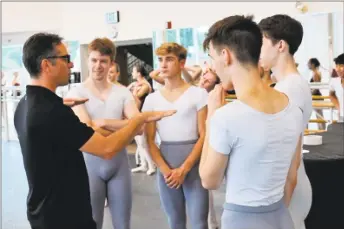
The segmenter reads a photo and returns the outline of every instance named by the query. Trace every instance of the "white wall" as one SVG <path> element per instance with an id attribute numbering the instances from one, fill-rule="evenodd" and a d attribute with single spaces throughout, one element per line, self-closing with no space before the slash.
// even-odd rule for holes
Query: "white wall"
<path id="1" fill-rule="evenodd" d="M 339 13 L 340 12 L 333 14 L 332 20 L 334 25 L 333 34 L 332 33 L 333 41 L 333 58 L 334 58 L 343 53 L 344 53 L 344 16 L 343 12 Z"/>
<path id="2" fill-rule="evenodd" d="M 46 31 L 59 30 L 61 27 L 60 19 L 61 21 L 61 10 L 64 3 L 48 2 L 2 2 L 2 33 L 14 33 L 18 32 L 41 31 Z"/>
<path id="3" fill-rule="evenodd" d="M 82 2 L 78 3 L 74 2 L 48 3 L 28 3 L 18 2 L 14 3 L 4 2 L 2 5 L 3 18 L 2 23 L 2 28 L 3 32 L 14 32 L 43 29 L 48 29 L 52 30 L 59 29 L 62 36 L 69 40 L 80 40 L 81 43 L 87 43 L 95 37 L 108 35 L 108 27 L 105 23 L 105 12 L 120 11 L 120 22 L 118 26 L 119 32 L 118 40 L 138 39 L 151 37 L 153 30 L 164 29 L 166 21 L 172 21 L 173 28 L 190 27 L 209 25 L 224 17 L 235 14 L 253 14 L 258 20 L 263 17 L 278 13 L 284 13 L 292 15 L 299 14 L 295 7 L 295 2 L 253 2 L 249 3 L 229 2 L 126 2 Z M 343 3 L 337 2 L 308 2 L 309 12 L 320 12 L 343 11 Z"/>
<path id="4" fill-rule="evenodd" d="M 308 68 L 307 63 L 310 58 L 317 58 L 321 64 L 322 80 L 324 82 L 328 82 L 329 78 L 329 70 L 331 69 L 332 61 L 330 61 L 329 38 L 330 35 L 329 30 L 329 13 L 320 13 L 318 14 L 302 16 L 298 16 L 297 19 L 302 23 L 304 32 L 303 40 L 298 50 L 295 55 L 295 59 L 299 66 L 298 68 L 302 75 L 309 81 L 311 77 L 311 72 Z"/>

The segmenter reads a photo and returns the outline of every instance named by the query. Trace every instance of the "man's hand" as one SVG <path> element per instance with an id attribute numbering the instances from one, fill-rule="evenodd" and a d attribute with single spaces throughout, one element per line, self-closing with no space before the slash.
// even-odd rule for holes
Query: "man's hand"
<path id="1" fill-rule="evenodd" d="M 211 117 L 215 110 L 225 105 L 225 92 L 221 85 L 216 85 L 214 89 L 209 93 L 208 100 L 208 117 Z"/>
<path id="2" fill-rule="evenodd" d="M 168 117 L 176 113 L 176 110 L 170 110 L 168 111 L 156 111 L 142 112 L 141 114 L 145 121 L 147 123 L 161 120 L 163 118 Z"/>
<path id="3" fill-rule="evenodd" d="M 187 172 L 181 167 L 182 168 L 173 169 L 170 174 L 169 176 L 165 176 L 165 181 L 167 185 L 171 188 L 175 188 L 177 189 L 183 184 L 185 177 L 187 174 Z"/>
<path id="4" fill-rule="evenodd" d="M 63 101 L 64 105 L 71 107 L 78 105 L 79 105 L 83 104 L 89 100 L 88 98 L 63 98 Z"/>
<path id="5" fill-rule="evenodd" d="M 103 119 L 95 119 L 97 120 L 92 120 L 92 125 L 98 128 L 104 128 L 106 125 L 106 121 Z"/>

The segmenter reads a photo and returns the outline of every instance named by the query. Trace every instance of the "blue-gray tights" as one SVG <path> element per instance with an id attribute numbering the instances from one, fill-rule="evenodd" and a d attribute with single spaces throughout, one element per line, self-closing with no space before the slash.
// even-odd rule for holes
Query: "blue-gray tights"
<path id="1" fill-rule="evenodd" d="M 130 220 L 132 205 L 132 192 L 131 175 L 126 151 L 124 150 L 110 160 L 105 160 L 89 154 L 84 154 L 84 156 L 88 172 L 90 187 L 92 211 L 93 213 L 93 217 L 97 225 L 97 229 L 102 229 L 104 213 L 104 208 L 105 198 L 107 198 L 110 212 L 112 217 L 112 221 L 114 229 L 130 229 Z"/>
<path id="2" fill-rule="evenodd" d="M 188 218 L 192 229 L 208 229 L 208 223 L 207 223 L 209 208 L 209 195 L 207 190 L 203 188 L 201 182 L 198 170 L 198 162 L 190 171 L 185 178 L 184 182 L 179 189 L 173 189 L 168 187 L 163 176 L 159 171 L 157 175 L 157 178 L 159 193 L 163 208 L 167 216 L 170 229 L 186 229 L 186 208 L 187 206 Z M 170 167 L 171 168 L 178 168 L 185 160 L 192 150 L 196 141 L 189 141 L 185 142 L 161 142 L 160 149 L 163 157 Z"/>

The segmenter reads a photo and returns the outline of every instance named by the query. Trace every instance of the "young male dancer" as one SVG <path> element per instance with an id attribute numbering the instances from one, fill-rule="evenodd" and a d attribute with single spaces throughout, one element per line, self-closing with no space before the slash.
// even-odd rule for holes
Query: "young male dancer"
<path id="1" fill-rule="evenodd" d="M 200 78 L 198 83 L 196 83 L 199 88 L 204 88 L 208 93 L 213 90 L 216 85 L 220 83 L 219 79 L 215 72 L 211 69 L 211 68 L 207 63 L 207 67 L 203 73 L 201 71 L 200 76 L 193 74 L 190 77 L 184 77 L 189 79 L 186 81 L 192 84 L 196 84 L 193 80 L 195 78 Z M 216 213 L 214 207 L 214 203 L 213 192 L 209 190 L 209 210 L 208 221 L 209 229 L 216 229 L 220 228 L 216 217 Z M 159 83 L 163 84 L 164 86 L 164 78 L 159 75 L 161 71 L 160 69 L 156 69 L 150 73 L 150 76 Z M 185 73 L 185 69 L 183 69 L 182 74 L 186 75 Z M 197 68 L 192 72 L 196 72 Z"/>
<path id="2" fill-rule="evenodd" d="M 209 95 L 206 139 L 203 148 L 201 160 L 200 171 L 203 186 L 209 189 L 215 189 L 220 186 L 226 173 L 226 200 L 221 224 L 222 228 L 293 229 L 293 224 L 290 215 L 283 201 L 285 182 L 288 176 L 290 165 L 296 163 L 293 158 L 300 152 L 295 150 L 300 143 L 302 116 L 301 110 L 290 103 L 288 97 L 270 87 L 261 80 L 259 69 L 259 59 L 262 42 L 262 35 L 258 26 L 251 17 L 237 16 L 231 16 L 217 22 L 211 26 L 204 42 L 204 47 L 209 49 L 209 55 L 212 60 L 212 64 L 221 81 Z M 225 105 L 224 91 L 229 89 L 232 83 L 238 99 Z"/>
<path id="3" fill-rule="evenodd" d="M 116 131 L 122 128 L 128 124 L 128 120 L 138 114 L 139 112 L 134 99 L 130 92 L 127 88 L 120 85 L 114 84 L 108 81 L 108 72 L 112 65 L 116 52 L 116 48 L 112 41 L 106 38 L 97 38 L 90 43 L 88 47 L 89 55 L 88 60 L 89 76 L 86 81 L 73 88 L 68 94 L 69 97 L 76 97 L 89 98 L 89 101 L 83 105 L 72 108 L 81 121 L 85 123 L 93 123 L 99 127 L 112 131 Z M 126 150 L 124 146 L 119 153 L 110 160 L 107 160 L 85 153 L 84 156 L 88 173 L 90 186 L 93 217 L 96 222 L 98 229 L 102 228 L 104 213 L 104 202 L 106 197 L 112 218 L 113 227 L 117 229 L 129 229 L 132 203 L 132 196 L 131 177 Z"/>
<path id="4" fill-rule="evenodd" d="M 146 126 L 146 131 L 148 147 L 154 161 L 158 168 L 158 183 L 159 193 L 163 208 L 167 216 L 169 225 L 171 229 L 186 229 L 186 219 L 187 217 L 193 229 L 208 229 L 207 219 L 209 207 L 209 200 L 208 191 L 202 187 L 198 171 L 199 161 L 204 140 L 205 128 L 205 120 L 207 112 L 206 102 L 208 93 L 203 89 L 198 87 L 192 86 L 184 81 L 181 76 L 181 72 L 185 63 L 187 52 L 185 48 L 176 43 L 164 43 L 155 51 L 159 58 L 160 72 L 160 76 L 164 78 L 164 86 L 159 90 L 149 95 L 144 104 L 143 111 L 157 111 L 172 108 L 177 110 L 176 116 L 163 122 L 152 123 Z M 160 150 L 155 143 L 155 135 L 157 131 L 161 139 Z M 186 215 L 186 205 L 188 210 Z"/>

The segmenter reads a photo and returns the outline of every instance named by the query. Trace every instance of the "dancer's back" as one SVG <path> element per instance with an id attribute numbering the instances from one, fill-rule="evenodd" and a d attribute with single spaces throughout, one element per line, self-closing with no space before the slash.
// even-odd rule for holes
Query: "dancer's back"
<path id="1" fill-rule="evenodd" d="M 217 110 L 212 119 L 211 125 L 222 126 L 222 132 L 214 128 L 214 133 L 210 133 L 210 144 L 219 152 L 230 154 L 227 172 L 227 185 L 226 202 L 246 206 L 260 206 L 269 205 L 279 201 L 283 198 L 285 182 L 288 172 L 296 147 L 300 135 L 302 131 L 302 114 L 299 108 L 289 103 L 285 108 L 278 112 L 271 114 L 259 111 L 240 101 L 235 101 Z M 227 139 L 230 143 L 226 148 L 221 147 L 217 148 L 217 141 L 221 141 L 221 139 Z M 275 109 L 273 104 L 261 104 L 269 109 Z"/>

